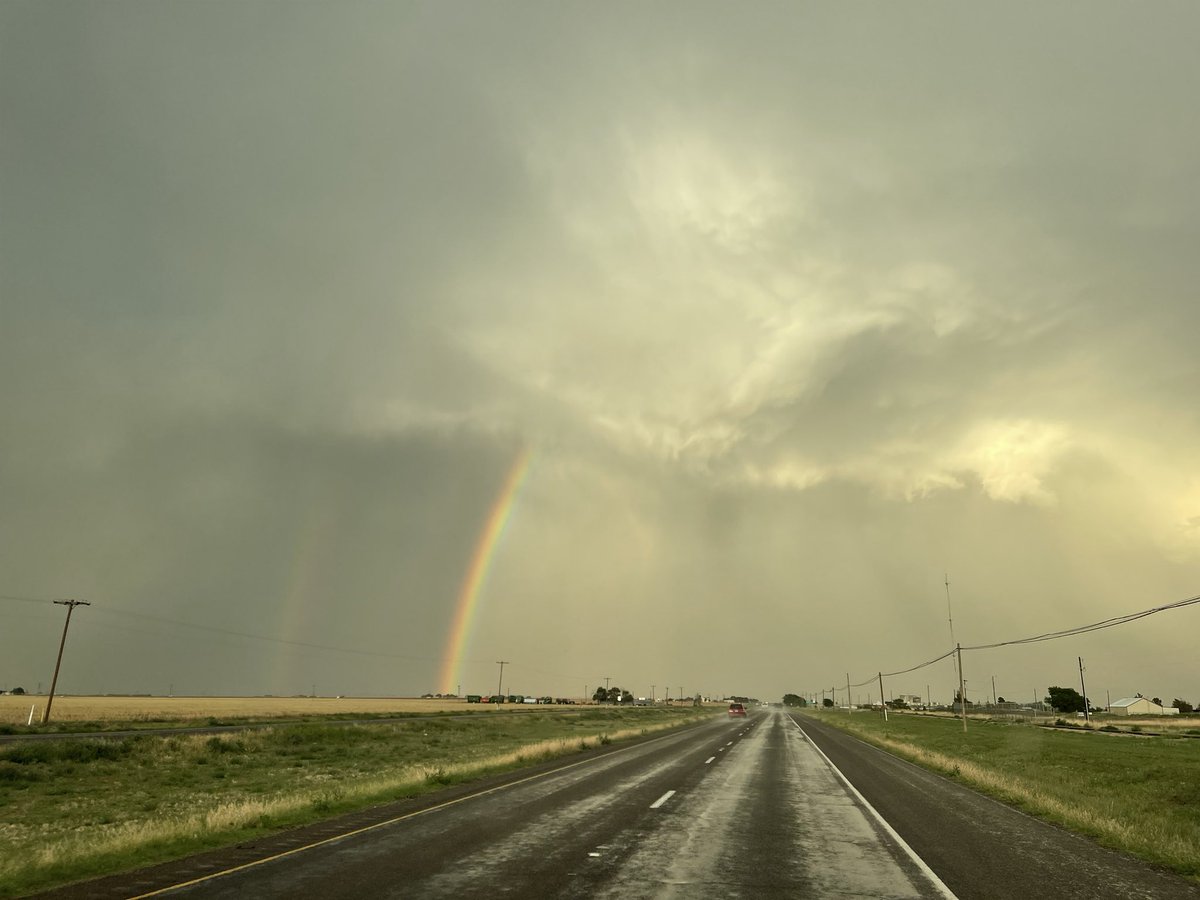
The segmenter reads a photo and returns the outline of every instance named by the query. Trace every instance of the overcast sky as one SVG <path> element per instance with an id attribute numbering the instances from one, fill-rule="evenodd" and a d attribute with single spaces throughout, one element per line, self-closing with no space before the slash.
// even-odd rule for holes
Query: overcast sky
<path id="1" fill-rule="evenodd" d="M 49 686 L 67 596 L 92 601 L 74 615 L 59 689 L 80 692 L 409 694 L 435 690 L 457 597 L 488 515 L 523 449 L 531 460 L 484 583 L 461 671 L 464 692 L 492 691 L 503 658 L 506 689 L 576 695 L 604 680 L 635 690 L 780 697 L 906 668 L 949 649 L 946 572 L 957 641 L 984 644 L 1092 622 L 1200 594 L 1200 106 L 1200 9 L 1191 4 L 962 4 L 5 2 L 0 9 L 0 688 Z M 1031 699 L 1051 684 L 1076 685 L 1082 655 L 1092 695 L 1200 698 L 1196 605 L 1088 636 L 964 656 L 969 692 Z M 888 681 L 888 689 L 949 699 L 954 670 L 948 662 Z"/>

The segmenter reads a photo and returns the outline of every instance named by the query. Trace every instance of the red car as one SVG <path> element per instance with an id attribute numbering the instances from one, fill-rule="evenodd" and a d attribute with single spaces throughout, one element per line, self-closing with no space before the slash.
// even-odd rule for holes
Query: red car
<path id="1" fill-rule="evenodd" d="M 746 717 L 746 711 L 742 703 L 730 703 L 728 714 L 731 717 Z"/>

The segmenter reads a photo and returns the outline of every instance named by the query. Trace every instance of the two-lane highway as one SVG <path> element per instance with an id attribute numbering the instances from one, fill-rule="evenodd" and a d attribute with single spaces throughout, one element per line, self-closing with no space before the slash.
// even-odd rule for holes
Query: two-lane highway
<path id="1" fill-rule="evenodd" d="M 757 713 L 745 719 L 719 719 L 411 814 L 379 825 L 225 871 L 124 892 L 122 896 L 161 894 L 212 897 L 417 897 L 421 898 L 546 897 L 572 898 L 838 896 L 917 898 L 945 895 L 860 807 L 787 716 Z"/>
<path id="2" fill-rule="evenodd" d="M 777 712 L 756 712 L 746 719 L 720 719 L 471 791 L 365 827 L 347 828 L 280 852 L 236 856 L 236 863 L 181 875 L 180 865 L 55 893 L 59 897 L 173 896 L 207 897 L 609 898 L 960 898 L 1097 897 L 1200 898 L 1196 886 L 1029 818 L 814 721 Z"/>

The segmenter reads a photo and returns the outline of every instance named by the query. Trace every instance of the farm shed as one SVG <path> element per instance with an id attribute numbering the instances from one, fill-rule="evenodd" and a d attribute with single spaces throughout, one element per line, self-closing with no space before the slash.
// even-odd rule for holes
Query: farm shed
<path id="1" fill-rule="evenodd" d="M 1108 707 L 1108 711 L 1113 714 L 1130 716 L 1145 715 L 1169 715 L 1178 714 L 1178 710 L 1174 708 L 1165 708 L 1145 697 L 1134 697 L 1121 699 L 1112 703 Z"/>

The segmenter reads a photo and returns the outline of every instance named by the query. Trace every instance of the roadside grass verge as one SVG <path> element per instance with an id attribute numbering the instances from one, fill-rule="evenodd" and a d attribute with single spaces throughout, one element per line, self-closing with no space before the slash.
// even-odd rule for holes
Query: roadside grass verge
<path id="1" fill-rule="evenodd" d="M 0 897 L 12 897 L 64 883 L 162 861 L 380 803 L 419 795 L 449 785 L 711 717 L 712 709 L 593 709 L 582 712 L 550 711 L 510 717 L 464 717 L 364 725 L 288 725 L 226 735 L 136 736 L 123 738 L 19 743 L 0 747 Z"/>
<path id="2" fill-rule="evenodd" d="M 972 720 L 965 735 L 958 720 L 893 714 L 886 724 L 878 714 L 865 711 L 852 715 L 820 712 L 817 718 L 920 765 L 953 778 L 1013 806 L 1090 837 L 1105 846 L 1132 854 L 1200 881 L 1200 743 L 1184 738 L 1138 736 L 1078 730 L 1066 731 L 996 721 Z"/>

